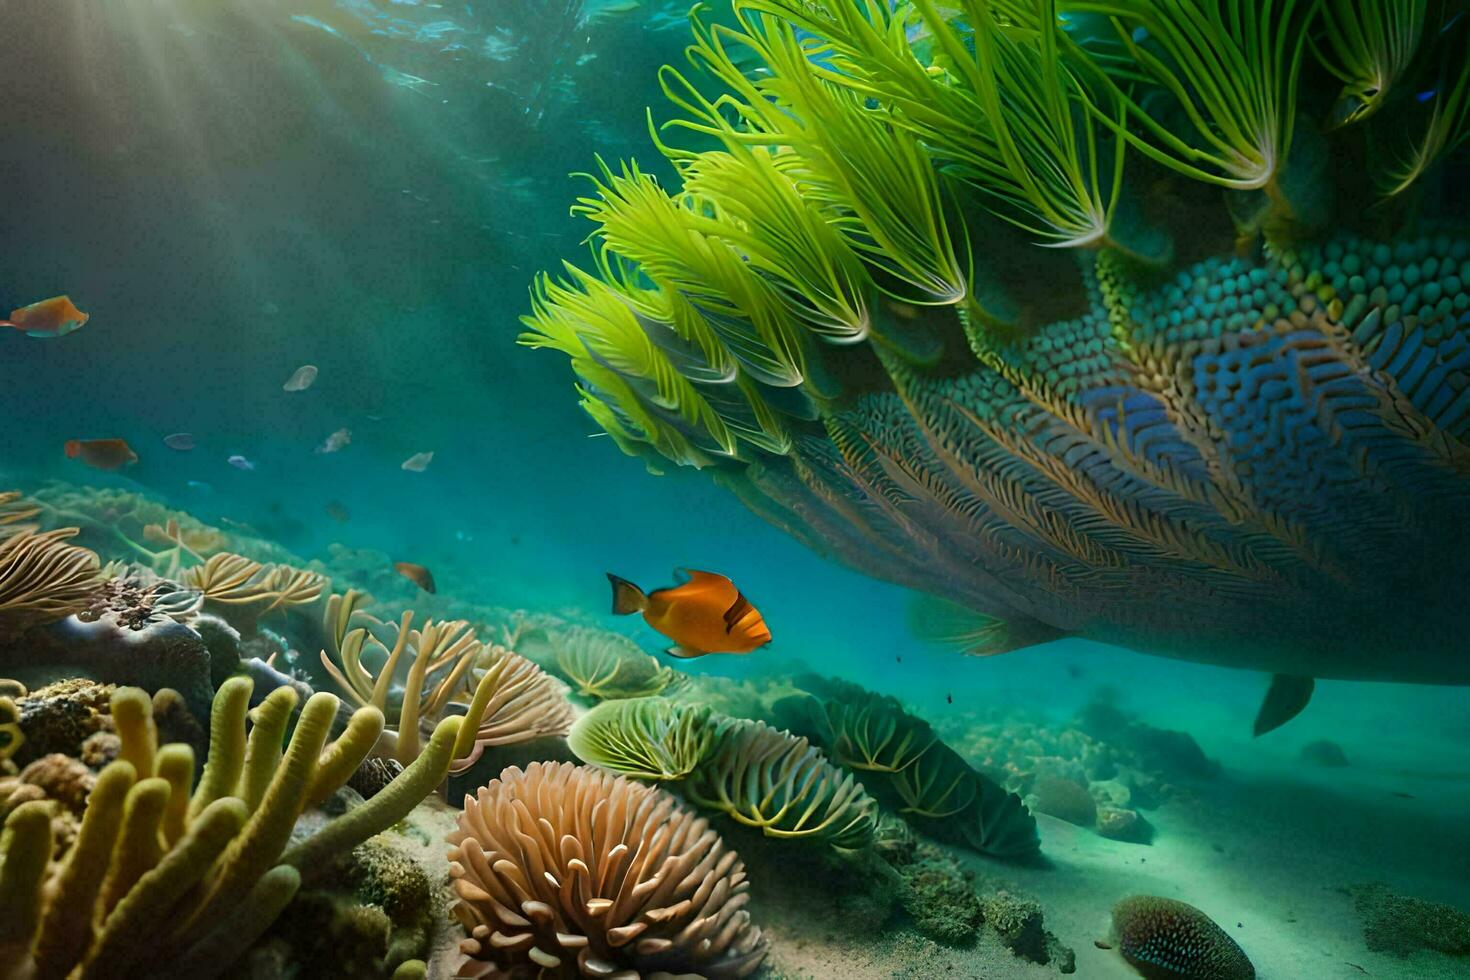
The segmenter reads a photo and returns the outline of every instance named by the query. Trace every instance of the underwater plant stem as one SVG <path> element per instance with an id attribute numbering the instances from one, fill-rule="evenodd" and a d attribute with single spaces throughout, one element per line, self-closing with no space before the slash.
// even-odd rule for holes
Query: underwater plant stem
<path id="1" fill-rule="evenodd" d="M 156 866 L 146 874 L 108 916 L 79 971 L 79 980 L 101 980 L 105 977 L 127 978 L 138 961 L 146 956 L 157 955 L 160 938 L 167 934 L 169 922 L 178 903 L 196 886 L 247 821 L 248 814 L 241 800 L 228 797 L 210 803 L 194 820 L 185 836 Z M 74 908 L 69 910 L 78 927 L 90 928 L 91 922 Z M 85 942 L 78 942 L 76 952 L 85 948 Z"/>
<path id="2" fill-rule="evenodd" d="M 314 805 L 326 799 L 349 779 L 376 745 L 385 725 L 383 713 L 374 707 L 364 707 L 355 711 L 342 734 L 326 748 L 319 761 L 307 799 L 307 805 Z"/>
<path id="3" fill-rule="evenodd" d="M 19 805 L 6 819 L 3 830 L 4 846 L 0 848 L 0 943 L 0 962 L 22 962 L 28 958 L 32 942 L 40 923 L 42 883 L 53 846 L 50 811 L 45 802 L 33 801 Z"/>
<path id="4" fill-rule="evenodd" d="M 252 812 L 258 808 L 281 764 L 283 739 L 298 697 L 293 688 L 283 686 L 271 691 L 253 713 L 253 723 L 246 745 L 243 769 L 235 795 L 241 799 Z"/>
<path id="5" fill-rule="evenodd" d="M 171 787 L 163 819 L 163 833 L 165 844 L 171 848 L 186 832 L 191 787 L 194 770 L 194 752 L 190 746 L 183 744 L 170 744 L 162 747 L 156 755 L 156 774 L 167 781 Z"/>
<path id="6" fill-rule="evenodd" d="M 221 684 L 214 698 L 211 714 L 209 751 L 203 773 L 189 805 L 189 815 L 192 819 L 214 800 L 233 794 L 238 783 L 246 751 L 246 719 L 254 681 L 247 677 L 231 677 Z"/>
<path id="7" fill-rule="evenodd" d="M 275 865 L 302 810 L 339 702 L 333 694 L 317 693 L 311 697 L 303 708 L 289 747 L 262 800 L 239 835 L 217 861 L 213 880 L 206 895 L 193 913 L 185 919 L 178 935 L 196 934 L 202 929 L 211 928 L 221 917 L 230 915 L 233 908 L 260 877 Z"/>
<path id="8" fill-rule="evenodd" d="M 307 840 L 292 846 L 282 856 L 279 862 L 300 869 L 310 880 L 330 867 L 331 858 L 347 851 L 404 818 L 446 778 L 451 760 L 453 747 L 464 719 L 456 715 L 441 721 L 435 729 L 423 751 L 386 787 L 360 806 L 333 820 Z"/>
<path id="9" fill-rule="evenodd" d="M 174 968 L 176 975 L 194 980 L 211 980 L 225 971 L 273 924 L 298 891 L 301 884 L 300 873 L 294 867 L 279 865 L 262 875 L 230 916 L 201 938 L 180 958 Z"/>
<path id="10" fill-rule="evenodd" d="M 109 869 L 126 799 L 136 780 L 136 771 L 130 763 L 118 759 L 106 766 L 99 775 L 89 796 L 77 838 L 55 883 L 35 946 L 36 980 L 60 980 L 68 975 L 86 948 L 93 925 L 93 914 L 104 879 Z M 0 922 L 5 921 L 0 906 Z"/>
<path id="11" fill-rule="evenodd" d="M 112 717 L 121 743 L 118 758 L 132 764 L 141 779 L 154 776 L 157 734 L 152 715 L 152 700 L 146 692 L 136 686 L 115 689 L 111 699 Z"/>
<path id="12" fill-rule="evenodd" d="M 125 802 L 121 828 L 109 873 L 103 884 L 101 900 L 101 915 L 108 915 L 144 874 L 155 866 L 162 855 L 161 830 L 164 810 L 167 805 L 171 787 L 166 780 L 151 777 L 138 781 L 129 792 Z"/>

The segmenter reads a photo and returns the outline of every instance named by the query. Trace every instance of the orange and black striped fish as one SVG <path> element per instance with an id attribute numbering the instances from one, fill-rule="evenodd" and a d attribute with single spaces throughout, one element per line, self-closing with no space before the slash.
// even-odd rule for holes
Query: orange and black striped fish
<path id="1" fill-rule="evenodd" d="M 692 658 L 715 653 L 746 654 L 772 641 L 771 634 L 762 616 L 726 576 L 713 573 L 688 569 L 689 581 L 676 586 L 645 593 L 631 582 L 608 573 L 613 591 L 613 612 L 621 616 L 640 611 L 649 625 L 676 643 L 667 653 L 678 658 Z"/>
<path id="2" fill-rule="evenodd" d="M 64 442 L 64 453 L 69 458 L 78 459 L 87 465 L 98 469 L 110 471 L 119 469 L 137 462 L 139 458 L 126 441 L 121 439 L 74 440 Z"/>
<path id="3" fill-rule="evenodd" d="M 436 586 L 432 573 L 425 567 L 411 562 L 396 562 L 393 567 L 398 573 L 412 582 L 425 592 L 432 594 L 436 594 Z"/>

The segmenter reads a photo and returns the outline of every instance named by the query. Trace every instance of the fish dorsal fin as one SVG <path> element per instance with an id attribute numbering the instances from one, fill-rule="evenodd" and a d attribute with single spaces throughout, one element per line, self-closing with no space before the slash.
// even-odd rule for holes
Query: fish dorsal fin
<path id="1" fill-rule="evenodd" d="M 728 577 L 715 573 L 689 568 L 680 568 L 675 570 L 675 575 L 680 586 L 686 585 L 702 588 L 710 588 L 722 586 L 729 586 L 733 591 L 733 583 Z"/>
<path id="2" fill-rule="evenodd" d="M 1253 728 L 1254 735 L 1259 736 L 1280 727 L 1304 710 L 1313 694 L 1315 683 L 1313 678 L 1296 675 L 1274 674 L 1259 710 Z"/>
<path id="3" fill-rule="evenodd" d="M 957 649 L 972 656 L 993 656 L 1062 638 L 1067 632 L 1026 617 L 1002 619 L 969 609 L 931 595 L 918 595 L 910 606 L 909 615 L 910 628 L 917 637 L 928 642 Z"/>

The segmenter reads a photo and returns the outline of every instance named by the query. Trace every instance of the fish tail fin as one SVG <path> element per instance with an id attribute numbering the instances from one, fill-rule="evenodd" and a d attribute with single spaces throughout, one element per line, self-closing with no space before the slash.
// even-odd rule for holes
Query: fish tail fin
<path id="1" fill-rule="evenodd" d="M 931 595 L 919 595 L 911 605 L 909 613 L 910 630 L 920 639 L 935 644 L 959 649 L 972 656 L 992 656 L 1058 639 L 1066 635 L 1064 631 L 1027 617 L 1002 619 L 970 609 Z"/>
<path id="2" fill-rule="evenodd" d="M 1291 720 L 1305 709 L 1314 691 L 1315 683 L 1313 678 L 1293 675 L 1275 674 L 1263 699 L 1253 727 L 1253 735 L 1259 736 L 1271 731 Z"/>
<path id="3" fill-rule="evenodd" d="M 644 610 L 647 605 L 647 597 L 644 592 L 631 582 L 610 573 L 606 573 L 611 584 L 613 597 L 612 612 L 617 615 L 627 615 Z"/>

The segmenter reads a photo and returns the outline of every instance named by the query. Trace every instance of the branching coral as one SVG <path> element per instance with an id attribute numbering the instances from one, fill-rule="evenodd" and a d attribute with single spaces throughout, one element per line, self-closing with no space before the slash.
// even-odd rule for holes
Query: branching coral
<path id="1" fill-rule="evenodd" d="M 739 720 L 722 723 L 716 732 L 717 747 L 682 786 L 691 801 L 702 807 L 724 813 L 741 824 L 758 828 L 769 837 L 821 839 L 841 848 L 861 848 L 872 840 L 878 808 L 851 774 L 843 774 L 806 740 L 757 722 Z"/>
<path id="2" fill-rule="evenodd" d="M 0 621 L 22 626 L 53 621 L 67 616 L 84 608 L 97 583 L 99 570 L 98 557 L 90 551 L 67 543 L 67 539 L 75 535 L 75 529 L 61 529 L 56 531 L 17 534 L 0 542 Z"/>
<path id="3" fill-rule="evenodd" d="M 191 794 L 193 751 L 182 745 L 157 746 L 150 700 L 141 689 L 119 689 L 113 696 L 113 715 L 122 745 L 119 758 L 102 771 L 90 796 L 77 840 L 43 891 L 52 832 L 44 805 L 25 803 L 8 816 L 0 856 L 0 959 L 20 975 L 45 980 L 129 977 L 141 970 L 202 978 L 219 975 L 270 925 L 323 855 L 350 848 L 404 817 L 445 774 L 459 722 L 449 719 L 436 731 L 430 747 L 389 789 L 287 850 L 292 830 L 305 805 L 338 787 L 373 747 L 382 718 L 373 708 L 357 712 L 342 739 L 327 741 L 338 701 L 322 693 L 307 701 L 284 753 L 281 744 L 297 695 L 288 687 L 271 692 L 246 728 L 251 682 L 236 677 L 219 688 L 211 719 L 211 750 L 198 786 Z"/>
<path id="4" fill-rule="evenodd" d="M 450 837 L 450 876 L 459 899 L 454 912 L 470 935 L 460 946 L 470 960 L 460 972 L 461 977 L 579 976 L 590 977 L 687 975 L 723 980 L 748 976 L 760 968 L 767 946 L 745 909 L 747 884 L 742 864 L 711 828 L 662 790 L 607 772 L 565 764 L 533 763 L 524 772 L 513 767 L 467 800 L 456 831 Z"/>
<path id="5" fill-rule="evenodd" d="M 704 759 L 715 739 L 715 732 L 706 709 L 677 705 L 664 699 L 652 697 L 609 701 L 600 704 L 577 720 L 568 736 L 568 744 L 580 760 L 624 775 L 653 780 L 679 780 L 690 774 Z"/>
<path id="6" fill-rule="evenodd" d="M 387 645 L 365 627 L 351 628 L 352 618 L 363 597 L 357 592 L 330 598 L 325 615 L 325 629 L 334 655 L 321 651 L 321 662 L 336 684 L 359 705 L 375 707 L 390 719 L 385 751 L 404 765 L 419 755 L 422 728 L 438 721 L 455 705 L 465 709 L 465 724 L 454 747 L 455 773 L 469 768 L 487 747 L 524 741 L 547 735 L 566 735 L 573 713 L 561 685 L 533 663 L 502 647 L 482 644 L 465 621 L 425 621 L 422 629 L 412 629 L 414 614 L 406 611 L 398 624 L 381 624 L 392 634 Z M 372 651 L 378 667 L 370 670 L 363 662 L 364 651 Z M 406 665 L 406 672 L 400 681 L 400 665 Z"/>

